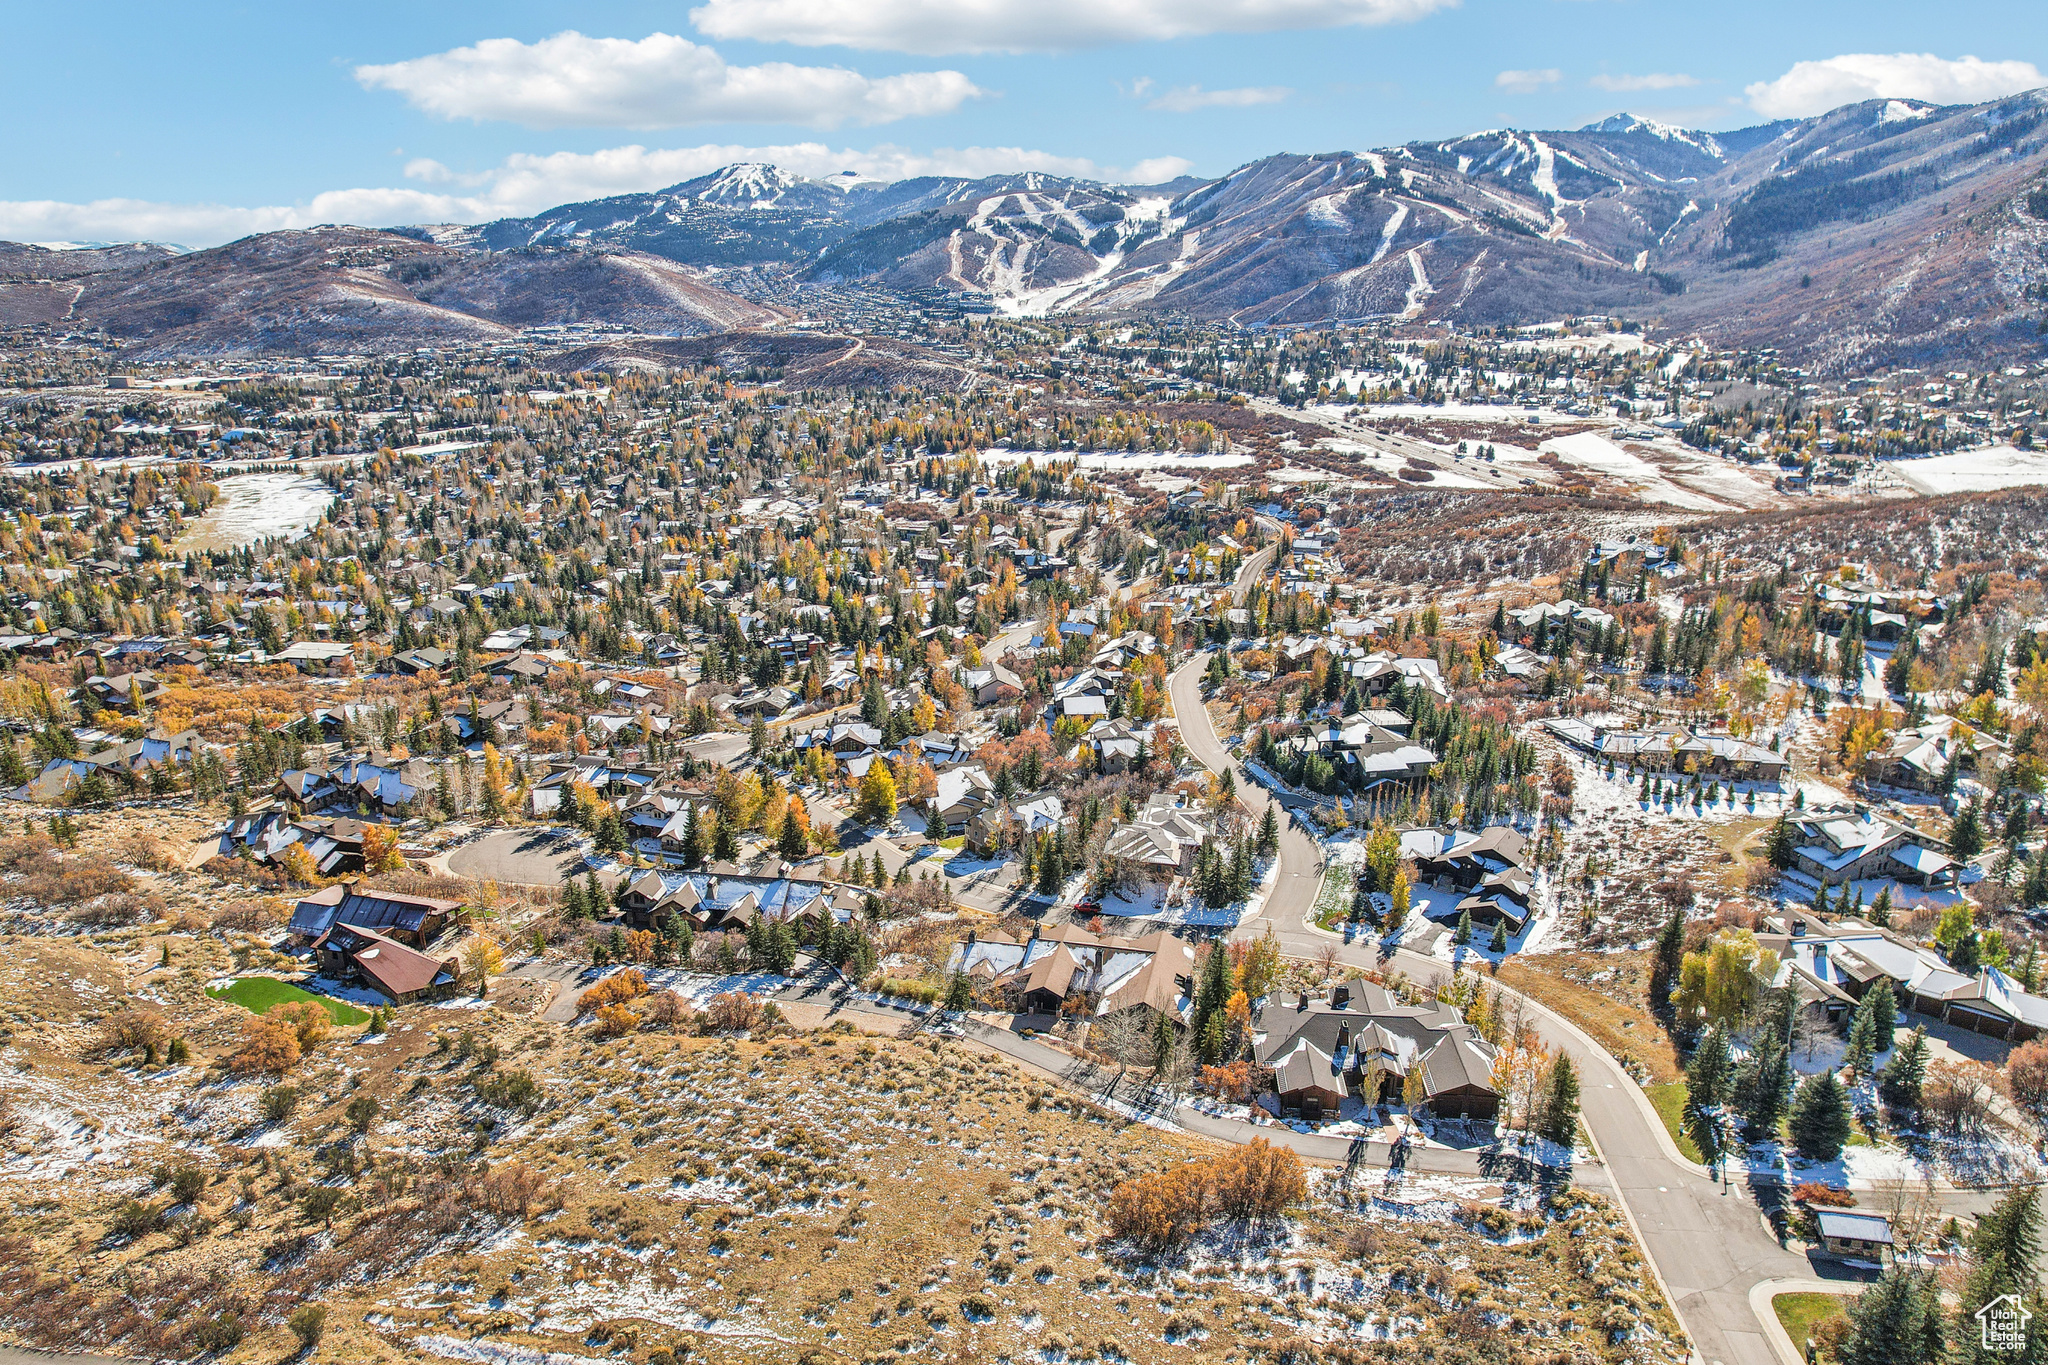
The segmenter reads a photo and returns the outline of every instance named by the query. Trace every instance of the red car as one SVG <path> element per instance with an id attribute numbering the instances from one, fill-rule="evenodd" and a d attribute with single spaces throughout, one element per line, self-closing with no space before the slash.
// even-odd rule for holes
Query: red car
<path id="1" fill-rule="evenodd" d="M 1085 901 L 1075 903 L 1072 908 L 1074 913 L 1078 915 L 1090 915 L 1100 913 L 1102 908 L 1099 902 Z"/>

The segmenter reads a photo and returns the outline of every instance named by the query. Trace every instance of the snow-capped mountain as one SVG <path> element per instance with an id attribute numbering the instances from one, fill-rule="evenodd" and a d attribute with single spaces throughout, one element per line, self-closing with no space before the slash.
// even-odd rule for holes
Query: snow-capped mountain
<path id="1" fill-rule="evenodd" d="M 742 313 L 726 297 L 691 296 L 685 282 L 722 267 L 770 266 L 804 281 L 956 294 L 1011 313 L 1168 313 L 1241 325 L 1305 326 L 1372 319 L 1479 326 L 1616 314 L 1726 343 L 1775 347 L 1836 368 L 2040 353 L 2048 318 L 2048 91 L 1968 107 L 1873 99 L 1809 119 L 1708 134 L 1621 113 L 1573 131 L 1490 130 L 1362 152 L 1270 155 L 1215 180 L 1121 187 L 1034 173 L 879 182 L 850 174 L 811 179 L 768 164 L 742 163 L 657 191 L 561 206 L 527 218 L 397 229 L 422 259 L 407 266 L 399 318 L 417 304 L 451 327 L 568 313 L 595 319 L 622 308 L 636 327 L 699 335 Z M 74 299 L 154 335 L 176 309 L 178 283 L 229 282 L 271 248 L 295 262 L 308 249 L 274 233 L 221 252 L 182 257 L 129 302 L 110 282 L 169 251 L 144 245 L 68 251 L 0 244 L 0 321 L 61 315 Z M 604 269 L 574 267 L 578 257 L 620 257 Z M 351 285 L 376 294 L 389 273 Z"/>

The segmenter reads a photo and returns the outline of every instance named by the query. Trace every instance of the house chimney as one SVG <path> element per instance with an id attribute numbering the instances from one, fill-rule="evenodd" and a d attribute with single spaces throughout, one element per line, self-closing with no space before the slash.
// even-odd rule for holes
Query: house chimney
<path id="1" fill-rule="evenodd" d="M 1351 999 L 1351 992 L 1348 985 L 1340 985 L 1333 988 L 1332 995 L 1332 1006 L 1337 1009 L 1345 1009 L 1349 1007 Z"/>

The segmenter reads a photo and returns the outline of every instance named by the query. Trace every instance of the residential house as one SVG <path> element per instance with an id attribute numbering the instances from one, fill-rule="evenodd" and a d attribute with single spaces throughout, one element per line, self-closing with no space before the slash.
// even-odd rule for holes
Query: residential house
<path id="1" fill-rule="evenodd" d="M 1532 915 L 1534 869 L 1529 862 L 1526 837 L 1510 825 L 1492 825 L 1481 831 L 1428 828 L 1406 831 L 1401 837 L 1402 853 L 1415 861 L 1419 877 L 1441 889 L 1462 891 L 1468 894 L 1435 918 L 1451 922 L 1468 914 L 1475 928 L 1489 929 L 1504 920 L 1509 933 L 1520 932 Z"/>
<path id="2" fill-rule="evenodd" d="M 1545 727 L 1562 741 L 1585 754 L 1636 771 L 1692 774 L 1734 781 L 1781 782 L 1790 769 L 1789 759 L 1774 750 L 1730 736 L 1681 727 L 1664 726 L 1638 730 L 1597 727 L 1568 717 L 1545 720 Z"/>
<path id="3" fill-rule="evenodd" d="M 1775 984 L 1797 986 L 1805 997 L 1836 1017 L 1845 1016 L 1878 980 L 1890 980 L 1898 1006 L 1977 1033 L 2012 1042 L 2027 1042 L 2048 1032 L 2048 1000 L 2026 991 L 2019 982 L 1994 966 L 1960 972 L 1936 951 L 1854 917 L 1825 922 L 1805 912 L 1789 911 L 1756 936 L 1760 947 L 1777 953 L 1780 965 Z"/>
<path id="4" fill-rule="evenodd" d="M 1812 811 L 1790 822 L 1794 840 L 1795 870 L 1825 885 L 1868 879 L 1891 879 L 1925 888 L 1955 885 L 1963 866 L 1950 856 L 1945 841 L 1867 811 L 1855 814 Z"/>
<path id="5" fill-rule="evenodd" d="M 350 984 L 358 984 L 378 992 L 396 1005 L 445 998 L 459 988 L 461 972 L 456 958 L 435 959 L 375 930 L 338 923 L 315 940 L 313 950 L 322 975 Z"/>
<path id="6" fill-rule="evenodd" d="M 1920 725 L 1896 730 L 1884 746 L 1872 752 L 1863 763 L 1862 776 L 1870 783 L 1928 793 L 1945 793 L 1959 776 L 1989 782 L 2010 762 L 2011 747 L 2007 742 L 1947 715 L 1932 717 Z"/>
<path id="7" fill-rule="evenodd" d="M 1192 873 L 1199 849 L 1217 837 L 1210 817 L 1179 793 L 1161 792 L 1151 796 L 1133 820 L 1112 832 L 1103 848 L 1104 859 L 1125 859 L 1143 876 L 1156 880 Z"/>
<path id="8" fill-rule="evenodd" d="M 1296 1110 L 1309 1118 L 1335 1116 L 1348 1098 L 1370 1105 L 1400 1100 L 1408 1075 L 1420 1071 L 1424 1106 L 1437 1117 L 1492 1122 L 1498 1117 L 1500 1098 L 1491 1078 L 1496 1051 L 1447 1004 L 1406 1005 L 1378 985 L 1363 982 L 1336 988 L 1329 1002 L 1311 1002 L 1305 993 L 1296 1004 L 1268 1002 L 1257 1020 L 1263 1035 L 1255 1050 L 1258 1062 L 1272 1071 L 1274 1092 L 1283 1111 Z"/>
<path id="9" fill-rule="evenodd" d="M 954 950 L 952 968 L 965 972 L 990 994 L 1006 999 L 1020 1014 L 1045 1016 L 1078 1015 L 1099 1019 L 1141 1008 L 1183 1026 L 1192 1008 L 1194 957 L 1192 944 L 1164 931 L 1137 940 L 1108 939 L 1071 924 L 1049 929 L 1039 927 L 1022 942 L 1001 934 L 976 935 Z"/>
<path id="10" fill-rule="evenodd" d="M 359 883 L 336 883 L 299 899 L 287 930 L 291 941 L 309 945 L 338 924 L 374 930 L 422 951 L 436 938 L 461 908 L 462 902 L 366 888 Z"/>

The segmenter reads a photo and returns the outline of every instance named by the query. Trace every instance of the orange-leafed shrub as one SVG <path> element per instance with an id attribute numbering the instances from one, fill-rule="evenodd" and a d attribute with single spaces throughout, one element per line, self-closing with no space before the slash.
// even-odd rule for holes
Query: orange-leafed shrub
<path id="1" fill-rule="evenodd" d="M 1274 1217 L 1307 1198 L 1305 1172 L 1300 1158 L 1292 1149 L 1271 1147 L 1264 1138 L 1255 1138 L 1249 1145 L 1235 1148 L 1208 1163 L 1210 1167 L 1211 1199 L 1214 1207 L 1223 1217 L 1255 1219 Z"/>
<path id="2" fill-rule="evenodd" d="M 639 1016 L 628 1006 L 622 1003 L 611 1003 L 601 1006 L 596 1012 L 596 1028 L 600 1037 L 609 1038 L 619 1037 L 635 1029 L 639 1023 Z"/>
<path id="3" fill-rule="evenodd" d="M 1121 1183 L 1112 1194 L 1105 1214 L 1113 1234 L 1157 1250 L 1187 1241 L 1213 1217 L 1254 1219 L 1274 1217 L 1307 1197 L 1305 1172 L 1299 1156 L 1289 1149 L 1272 1147 L 1262 1138 L 1212 1159 L 1198 1160 Z"/>
<path id="4" fill-rule="evenodd" d="M 1202 1091 L 1228 1101 L 1242 1103 L 1251 1101 L 1256 1085 L 1251 1063 L 1241 1060 L 1223 1066 L 1205 1066 L 1201 1068 L 1195 1086 Z"/>
<path id="5" fill-rule="evenodd" d="M 1207 1184 L 1204 1163 L 1196 1162 L 1126 1180 L 1113 1191 L 1106 1209 L 1106 1221 L 1115 1235 L 1149 1248 L 1162 1249 L 1178 1245 L 1190 1239 L 1205 1223 Z"/>
<path id="6" fill-rule="evenodd" d="M 241 1074 L 282 1073 L 298 1062 L 302 1054 L 297 1033 L 290 1022 L 269 1014 L 248 1019 L 242 1026 L 242 1046 L 230 1060 L 231 1069 Z"/>
<path id="7" fill-rule="evenodd" d="M 633 968 L 628 968 L 601 981 L 581 994 L 578 1000 L 578 1013 L 586 1013 L 611 1004 L 618 1004 L 647 994 L 649 988 L 641 972 Z"/>

